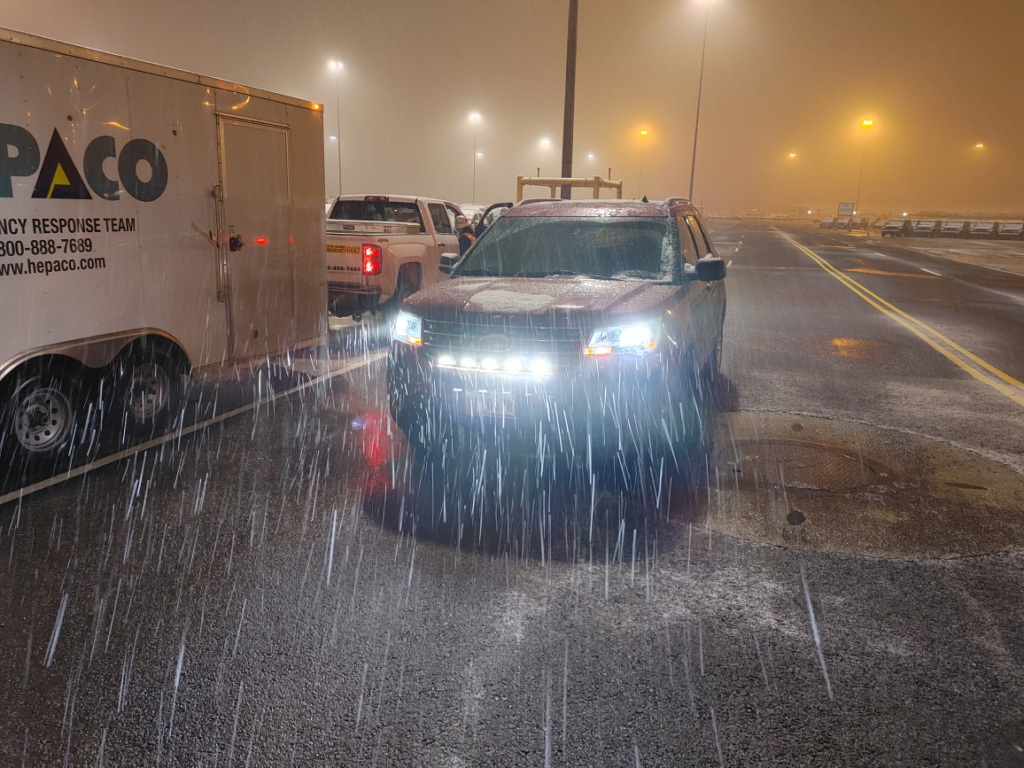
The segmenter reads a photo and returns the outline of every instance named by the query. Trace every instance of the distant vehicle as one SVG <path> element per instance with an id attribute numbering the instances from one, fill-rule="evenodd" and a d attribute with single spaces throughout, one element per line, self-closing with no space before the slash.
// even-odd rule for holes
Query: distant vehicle
<path id="1" fill-rule="evenodd" d="M 967 232 L 968 226 L 968 222 L 963 220 L 950 220 L 941 222 L 940 235 L 943 237 L 963 237 Z"/>
<path id="2" fill-rule="evenodd" d="M 848 217 L 837 217 L 835 221 L 834 228 L 838 230 L 850 230 L 850 223 L 851 219 Z"/>
<path id="3" fill-rule="evenodd" d="M 997 236 L 1001 239 L 1021 239 L 1024 234 L 1024 222 L 1018 221 L 1010 221 L 1008 222 L 999 222 L 997 230 Z"/>
<path id="4" fill-rule="evenodd" d="M 179 419 L 188 375 L 236 370 L 275 354 L 318 344 L 326 339 L 324 236 L 323 113 L 318 104 L 17 32 L 0 29 L 0 145 L 0 195 L 4 201 L 0 235 L 0 475 L 65 463 L 76 447 L 94 439 L 99 426 L 149 435 Z"/>
<path id="5" fill-rule="evenodd" d="M 938 235 L 939 222 L 936 220 L 919 220 L 914 223 L 912 234 L 915 237 L 934 237 Z"/>
<path id="6" fill-rule="evenodd" d="M 996 237 L 996 222 L 992 221 L 974 221 L 970 223 L 969 234 L 970 238 L 980 239 Z"/>
<path id="7" fill-rule="evenodd" d="M 502 216 L 464 257 L 446 255 L 452 278 L 406 298 L 393 326 L 387 373 L 389 407 L 394 420 L 419 450 L 443 443 L 455 429 L 499 436 L 534 446 L 543 433 L 560 452 L 595 461 L 621 453 L 677 466 L 705 442 L 702 412 L 710 401 L 710 384 L 719 373 L 726 303 L 725 264 L 716 254 L 697 209 L 686 200 L 658 201 L 564 200 L 515 206 Z"/>
<path id="8" fill-rule="evenodd" d="M 881 228 L 881 234 L 884 239 L 885 236 L 896 237 L 904 237 L 909 236 L 912 228 L 910 219 L 891 219 Z"/>
<path id="9" fill-rule="evenodd" d="M 389 302 L 397 307 L 407 296 L 424 287 L 446 279 L 440 268 L 442 253 L 460 251 L 454 219 L 463 212 L 456 204 L 442 200 L 405 196 L 373 195 L 349 195 L 335 199 L 327 221 L 327 280 L 328 308 L 337 317 L 351 316 L 358 320 L 364 312 L 376 313 Z"/>
<path id="10" fill-rule="evenodd" d="M 869 226 L 869 221 L 867 217 L 858 217 L 850 220 L 848 226 L 852 230 L 867 230 Z"/>
<path id="11" fill-rule="evenodd" d="M 819 223 L 819 228 L 824 229 L 834 229 L 836 226 L 836 217 L 827 217 L 822 219 Z"/>
<path id="12" fill-rule="evenodd" d="M 488 228 L 511 208 L 514 204 L 510 202 L 503 202 L 491 205 L 484 211 L 474 224 L 476 237 L 479 238 Z"/>

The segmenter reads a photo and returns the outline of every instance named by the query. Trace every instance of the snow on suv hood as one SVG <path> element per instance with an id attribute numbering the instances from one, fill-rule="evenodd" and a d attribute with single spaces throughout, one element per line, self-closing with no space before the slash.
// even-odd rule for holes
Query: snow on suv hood
<path id="1" fill-rule="evenodd" d="M 415 293 L 406 300 L 404 308 L 417 314 L 438 319 L 475 313 L 506 315 L 541 315 L 554 310 L 564 310 L 576 314 L 623 314 L 653 310 L 670 299 L 679 290 L 679 286 L 658 284 L 639 280 L 602 280 L 580 277 L 524 278 L 455 278 Z"/>

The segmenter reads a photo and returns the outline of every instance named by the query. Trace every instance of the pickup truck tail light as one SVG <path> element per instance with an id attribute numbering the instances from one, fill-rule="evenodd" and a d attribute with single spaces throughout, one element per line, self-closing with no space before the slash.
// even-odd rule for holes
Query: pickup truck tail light
<path id="1" fill-rule="evenodd" d="M 362 248 L 362 271 L 364 275 L 372 276 L 380 274 L 382 270 L 382 252 L 380 246 L 369 244 L 365 244 Z"/>

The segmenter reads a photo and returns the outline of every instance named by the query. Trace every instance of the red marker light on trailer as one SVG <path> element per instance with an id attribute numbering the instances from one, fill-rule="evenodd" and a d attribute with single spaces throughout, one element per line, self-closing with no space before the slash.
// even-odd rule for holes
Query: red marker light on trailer
<path id="1" fill-rule="evenodd" d="M 256 237 L 258 238 L 254 238 L 254 243 L 258 245 L 265 245 L 268 241 L 268 239 L 264 237 Z"/>
<path id="2" fill-rule="evenodd" d="M 364 244 L 362 249 L 363 271 L 363 275 L 376 275 L 381 273 L 382 269 L 382 254 L 380 246 L 369 244 Z"/>

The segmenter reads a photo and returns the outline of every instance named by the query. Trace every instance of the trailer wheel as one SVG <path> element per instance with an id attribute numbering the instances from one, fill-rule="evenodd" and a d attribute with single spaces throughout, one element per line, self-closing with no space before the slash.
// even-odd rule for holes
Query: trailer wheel
<path id="1" fill-rule="evenodd" d="M 166 349 L 152 344 L 135 344 L 115 362 L 116 389 L 115 404 L 123 414 L 127 428 L 133 432 L 153 432 L 166 426 L 177 412 L 181 401 L 183 390 L 181 378 L 185 371 L 179 357 Z"/>
<path id="2" fill-rule="evenodd" d="M 74 367 L 66 363 L 50 361 L 27 364 L 22 370 L 13 374 L 10 383 L 4 389 L 4 400 L 0 417 L 3 429 L 0 435 L 0 454 L 6 464 L 17 472 L 39 465 L 54 464 L 63 456 L 70 456 L 72 444 L 80 422 L 83 399 L 80 379 Z"/>

